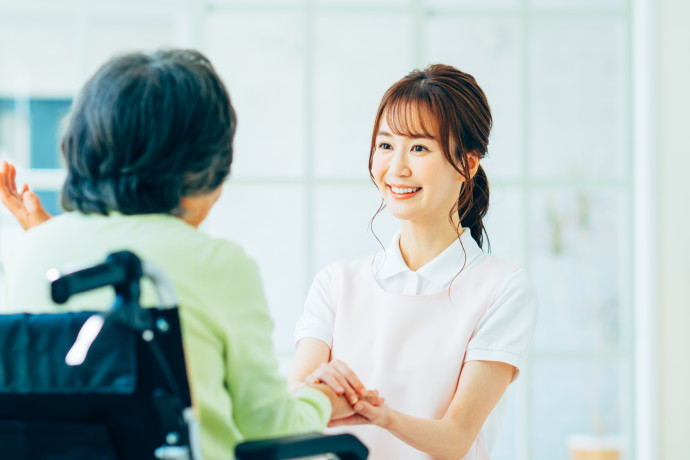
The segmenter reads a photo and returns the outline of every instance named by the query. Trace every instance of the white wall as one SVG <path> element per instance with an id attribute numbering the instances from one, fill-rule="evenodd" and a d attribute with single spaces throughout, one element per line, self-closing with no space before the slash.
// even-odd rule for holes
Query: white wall
<path id="1" fill-rule="evenodd" d="M 661 452 L 658 458 L 668 460 L 682 460 L 690 458 L 690 352 L 690 239 L 688 232 L 690 225 L 690 188 L 689 184 L 690 158 L 690 144 L 687 139 L 690 126 L 690 30 L 690 3 L 686 0 L 660 0 L 658 20 L 658 63 L 659 67 L 658 86 L 659 109 L 658 132 L 659 189 L 658 193 L 660 225 L 658 230 L 659 242 L 659 311 L 660 429 Z"/>

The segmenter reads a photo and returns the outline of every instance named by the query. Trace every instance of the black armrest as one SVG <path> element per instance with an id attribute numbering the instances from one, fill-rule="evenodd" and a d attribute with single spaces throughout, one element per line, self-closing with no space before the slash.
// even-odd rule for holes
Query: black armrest
<path id="1" fill-rule="evenodd" d="M 237 460 L 277 460 L 311 456 L 330 453 L 336 455 L 342 460 L 365 460 L 368 456 L 368 448 L 352 434 L 328 435 L 317 433 L 306 434 L 272 439 L 245 442 L 236 446 L 235 452 Z"/>

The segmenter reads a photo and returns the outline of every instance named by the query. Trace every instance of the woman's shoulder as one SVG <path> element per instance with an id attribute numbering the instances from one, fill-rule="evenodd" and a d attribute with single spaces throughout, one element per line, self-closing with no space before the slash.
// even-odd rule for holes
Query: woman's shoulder
<path id="1" fill-rule="evenodd" d="M 366 269 L 370 271 L 377 255 L 368 255 L 370 256 L 347 260 L 334 262 L 324 267 L 317 276 L 326 276 L 330 277 L 337 276 L 352 276 Z"/>
<path id="2" fill-rule="evenodd" d="M 483 258 L 472 270 L 472 277 L 476 280 L 481 280 L 486 283 L 493 285 L 493 290 L 498 294 L 507 291 L 518 292 L 523 292 L 527 295 L 536 296 L 536 287 L 528 271 L 523 267 L 490 254 L 486 254 Z"/>
<path id="3" fill-rule="evenodd" d="M 374 254 L 370 256 L 349 260 L 333 262 L 324 267 L 315 275 L 312 285 L 313 289 L 317 288 L 329 293 L 332 289 L 340 287 L 344 284 L 352 283 L 356 284 L 361 276 L 367 276 L 371 274 L 375 258 Z"/>
<path id="4" fill-rule="evenodd" d="M 492 255 L 488 255 L 483 263 L 485 270 L 484 274 L 494 279 L 497 283 L 497 288 L 496 297 L 499 298 L 507 296 L 512 297 L 532 298 L 536 299 L 537 293 L 535 284 L 529 273 L 525 268 Z"/>
<path id="5" fill-rule="evenodd" d="M 526 270 L 520 266 L 491 254 L 484 254 L 481 260 L 476 264 L 475 269 L 481 272 L 482 276 L 487 277 L 506 279 L 511 277 L 517 274 L 527 276 Z"/>

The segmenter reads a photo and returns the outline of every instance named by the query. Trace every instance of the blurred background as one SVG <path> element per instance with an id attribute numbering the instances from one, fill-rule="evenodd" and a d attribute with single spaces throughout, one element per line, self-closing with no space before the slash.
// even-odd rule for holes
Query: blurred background
<path id="1" fill-rule="evenodd" d="M 292 332 L 313 276 L 330 262 L 364 256 L 381 248 L 367 226 L 380 201 L 367 173 L 368 150 L 375 111 L 385 89 L 412 69 L 441 61 L 473 74 L 488 96 L 495 122 L 485 166 L 490 180 L 492 202 L 487 224 L 493 254 L 527 268 L 537 283 L 542 309 L 527 368 L 511 389 L 510 409 L 494 456 L 495 460 L 636 459 L 690 459 L 690 333 L 690 246 L 684 231 L 690 223 L 688 178 L 690 155 L 686 137 L 690 99 L 690 33 L 684 23 L 690 16 L 690 1 L 678 0 L 165 0 L 76 1 L 0 0 L 0 157 L 18 165 L 18 182 L 32 185 L 52 213 L 59 213 L 59 190 L 64 177 L 58 145 L 61 121 L 88 75 L 116 52 L 163 47 L 191 47 L 206 52 L 227 84 L 239 118 L 234 165 L 222 197 L 202 229 L 208 233 L 239 242 L 258 261 L 275 324 L 275 346 L 285 373 L 293 355 Z M 0 264 L 22 230 L 4 209 L 0 210 Z M 384 212 L 374 222 L 375 234 L 387 245 L 398 224 Z M 587 446 L 612 457 L 576 457 Z"/>

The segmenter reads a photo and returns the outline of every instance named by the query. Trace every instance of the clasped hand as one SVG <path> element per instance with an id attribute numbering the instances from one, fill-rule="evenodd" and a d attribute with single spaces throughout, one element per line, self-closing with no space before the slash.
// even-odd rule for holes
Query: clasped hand
<path id="1" fill-rule="evenodd" d="M 379 395 L 378 390 L 368 390 L 361 382 L 357 375 L 343 362 L 339 360 L 333 360 L 327 363 L 323 363 L 314 371 L 305 378 L 305 383 L 323 383 L 329 386 L 337 395 L 346 398 L 353 410 L 347 411 L 344 416 L 336 415 L 337 418 L 330 420 L 328 427 L 347 425 L 373 424 L 385 427 L 389 420 L 389 409 L 385 402 L 384 398 Z"/>

